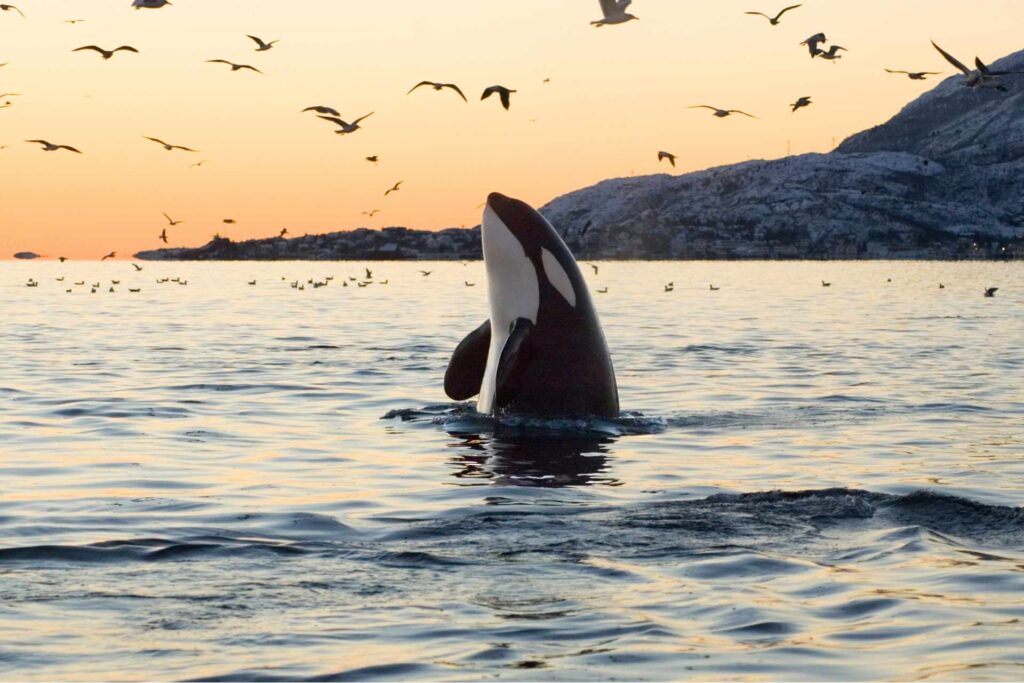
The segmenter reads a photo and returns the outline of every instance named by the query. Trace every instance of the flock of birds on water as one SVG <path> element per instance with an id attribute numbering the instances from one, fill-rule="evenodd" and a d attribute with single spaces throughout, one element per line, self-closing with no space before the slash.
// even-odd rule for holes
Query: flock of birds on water
<path id="1" fill-rule="evenodd" d="M 964 75 L 962 85 L 969 88 L 989 88 L 1003 92 L 1007 91 L 1000 78 L 1017 72 L 992 70 L 977 56 L 974 62 L 975 68 L 971 69 L 932 41 L 933 48 L 951 65 Z M 336 125 L 334 133 L 340 136 L 352 134 L 361 129 L 361 123 L 375 113 L 371 112 L 349 121 L 334 107 L 320 104 L 306 107 L 300 113 L 314 113 L 318 118 Z M 628 11 L 634 0 L 598 0 L 602 17 L 590 22 L 594 27 L 613 26 L 640 19 Z M 824 49 L 829 40 L 824 32 L 817 32 L 798 44 L 806 48 L 811 59 L 820 59 L 831 62 L 841 59 L 848 48 L 832 43 Z M 406 94 L 410 95 L 421 88 L 428 88 L 440 93 L 448 91 L 469 103 L 464 91 L 455 83 L 422 80 L 411 87 Z M 128 44 L 109 49 L 94 44 L 73 48 L 72 52 L 94 52 L 106 62 L 119 52 L 139 53 L 138 49 Z M 518 91 L 501 85 L 485 87 L 480 98 L 481 102 L 495 95 L 505 111 L 511 108 L 511 96 Z M 739 109 L 723 108 L 707 104 L 694 104 L 689 109 L 708 109 L 715 118 L 724 119 L 736 114 L 755 119 L 755 115 Z M 773 27 L 780 25 L 783 16 L 800 8 L 802 3 L 784 7 L 773 15 L 757 11 L 747 11 L 743 14 L 762 17 Z M 66 151 L 81 154 L 81 150 L 71 145 L 53 143 L 43 139 L 31 139 L 24 142 L 40 145 L 43 152 Z M 250 71 L 263 76 L 263 71 L 255 66 L 222 59 L 209 59 L 206 63 L 227 65 L 231 72 Z M 919 81 L 943 73 L 936 71 L 912 71 L 886 68 L 885 72 L 906 76 L 910 79 Z M 166 151 L 198 153 L 197 149 L 183 145 L 172 144 L 156 137 L 142 136 L 147 140 L 159 145 Z M 137 9 L 160 9 L 173 5 L 169 0 L 132 0 L 131 7 Z M 246 35 L 255 45 L 255 52 L 269 52 L 280 40 L 266 40 L 254 35 Z M 792 113 L 812 105 L 812 96 L 801 96 L 788 105 Z M 662 149 L 656 153 L 658 163 L 666 161 L 675 168 L 677 155 Z M 17 5 L 0 3 L 0 12 L 26 16 Z M 401 179 L 383 193 L 384 198 L 400 190 L 403 183 Z M 169 244 L 168 232 L 165 227 L 157 237 L 164 245 Z M 173 219 L 163 212 L 171 228 L 185 221 Z M 326 286 L 329 280 L 317 281 L 311 279 L 307 283 L 317 287 Z M 17 93 L 0 93 L 0 100 L 21 95 Z M 367 162 L 377 164 L 379 155 L 365 156 Z M 380 209 L 376 208 L 361 213 L 372 218 Z M 985 297 L 993 297 L 997 288 L 986 288 Z M 372 276 L 356 284 L 365 287 L 372 283 Z M 84 19 L 69 19 L 64 22 L 73 25 L 84 22 Z M 665 292 L 674 291 L 674 282 L 665 285 Z M 226 218 L 221 221 L 227 225 L 236 224 L 234 219 Z M 282 239 L 289 234 L 285 227 L 277 236 Z M 12 101 L 0 102 L 0 108 L 12 106 Z M 100 259 L 116 258 L 116 252 L 111 252 Z M 292 286 L 297 289 L 305 289 L 297 280 Z M 97 283 L 90 288 L 95 292 L 101 286 Z M 37 286 L 38 282 L 30 281 L 27 286 Z M 713 283 L 709 288 L 713 292 L 718 289 Z M 191 166 L 200 166 L 206 162 L 200 161 Z M 606 287 L 597 293 L 608 293 Z M 827 287 L 831 284 L 823 281 L 822 286 Z M 178 284 L 188 284 L 179 278 Z M 467 281 L 466 286 L 476 285 Z M 132 264 L 139 271 L 140 266 Z"/>
<path id="2" fill-rule="evenodd" d="M 390 279 L 374 279 L 374 272 L 371 268 L 363 266 L 364 275 L 360 277 L 349 275 L 341 280 L 341 286 L 348 288 L 350 282 L 358 288 L 365 288 L 374 284 L 383 286 L 390 285 Z M 301 279 L 290 281 L 283 276 L 279 279 L 283 282 L 289 282 L 292 290 L 305 291 L 308 284 L 313 290 L 329 286 L 335 279 L 334 275 L 321 278 L 307 278 L 304 283 Z M 108 285 L 101 281 L 87 284 L 85 280 L 72 282 L 73 286 L 65 290 L 68 295 L 77 292 L 74 287 L 86 288 L 94 295 Z M 174 284 L 186 287 L 190 281 L 180 276 L 172 278 L 168 276 L 155 279 L 156 284 Z M 983 293 L 986 298 L 993 298 L 999 287 L 985 287 Z M 122 284 L 122 280 L 111 280 L 107 293 L 117 293 L 116 287 Z M 675 292 L 675 281 L 670 281 L 662 286 L 665 293 Z M 589 262 L 585 264 L 592 268 L 595 279 L 600 273 L 600 267 L 597 263 Z M 25 283 L 28 288 L 38 288 L 40 283 L 32 277 Z M 144 272 L 144 267 L 132 261 L 133 274 Z M 419 273 L 422 278 L 429 278 L 435 271 L 420 269 Z M 610 290 L 609 286 L 594 289 L 597 294 L 608 294 Z M 140 285 L 135 287 L 128 286 L 128 293 L 139 293 L 143 290 Z M 719 291 L 722 287 L 710 282 L 708 291 Z M 477 283 L 463 280 L 464 287 L 475 287 Z M 828 288 L 832 286 L 832 282 L 821 280 L 821 287 Z M 246 280 L 247 285 L 254 286 L 258 285 L 258 280 Z M 65 283 L 66 276 L 56 277 L 56 283 Z M 100 261 L 115 257 L 115 253 L 109 253 Z M 940 290 L 946 289 L 946 283 L 941 282 L 937 284 Z M 469 266 L 469 261 L 461 261 L 462 266 Z M 892 284 L 892 278 L 887 278 L 887 284 Z M 68 259 L 61 257 L 62 264 Z"/>

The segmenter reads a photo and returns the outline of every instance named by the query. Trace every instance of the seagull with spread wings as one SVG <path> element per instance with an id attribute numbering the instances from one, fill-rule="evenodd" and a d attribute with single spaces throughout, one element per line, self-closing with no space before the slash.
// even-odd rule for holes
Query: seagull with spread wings
<path id="1" fill-rule="evenodd" d="M 334 131 L 336 134 L 341 135 L 352 133 L 360 129 L 360 122 L 371 116 L 374 112 L 370 112 L 370 113 L 352 121 L 351 123 L 347 122 L 340 118 L 335 116 L 318 115 L 318 118 L 329 121 L 340 127 L 339 130 Z"/>
<path id="2" fill-rule="evenodd" d="M 791 108 L 791 112 L 795 112 L 799 109 L 808 106 L 812 104 L 811 97 L 809 96 L 800 96 L 795 103 L 790 104 Z"/>
<path id="3" fill-rule="evenodd" d="M 664 160 L 668 160 L 673 168 L 677 165 L 675 163 L 676 155 L 666 151 L 659 151 L 657 156 L 659 163 Z"/>
<path id="4" fill-rule="evenodd" d="M 0 4 L 0 11 L 8 11 L 13 10 L 17 12 L 24 18 L 25 16 L 23 12 L 17 7 L 13 5 L 7 4 Z"/>
<path id="5" fill-rule="evenodd" d="M 170 144 L 160 139 L 146 136 L 142 136 L 146 139 L 154 142 L 164 147 L 164 149 L 168 151 L 179 150 L 189 152 L 198 152 L 198 150 L 183 146 Z"/>
<path id="6" fill-rule="evenodd" d="M 603 15 L 601 19 L 589 22 L 596 27 L 625 23 L 632 20 L 638 20 L 638 17 L 625 11 L 631 4 L 633 0 L 599 0 L 599 4 Z"/>
<path id="7" fill-rule="evenodd" d="M 275 40 L 268 42 L 264 41 L 258 37 L 253 35 L 247 35 L 247 37 L 254 41 L 257 45 L 256 52 L 269 51 L 279 40 Z"/>
<path id="8" fill-rule="evenodd" d="M 39 139 L 33 140 L 25 140 L 26 142 L 40 144 L 43 146 L 42 151 L 50 152 L 62 149 L 81 154 L 81 151 L 71 146 L 51 143 L 45 140 Z"/>
<path id="9" fill-rule="evenodd" d="M 94 51 L 101 55 L 104 60 L 109 60 L 116 52 L 123 51 L 135 53 L 140 52 L 133 47 L 126 45 L 120 46 L 111 50 L 107 50 L 95 45 L 87 45 L 72 50 L 72 52 L 84 51 L 89 50 Z"/>
<path id="10" fill-rule="evenodd" d="M 482 93 L 481 100 L 487 99 L 493 94 L 497 94 L 504 109 L 509 111 L 510 103 L 510 94 L 518 91 L 512 90 L 500 85 L 494 85 L 486 88 Z"/>
<path id="11" fill-rule="evenodd" d="M 340 113 L 335 109 L 331 107 L 323 105 L 317 105 L 313 106 L 307 107 L 302 110 L 302 113 L 312 111 L 321 114 L 329 115 L 334 116 L 340 116 Z"/>
<path id="12" fill-rule="evenodd" d="M 399 191 L 400 187 L 404 181 L 400 180 L 394 184 L 394 186 L 387 190 L 383 195 L 386 196 L 393 192 Z"/>
<path id="13" fill-rule="evenodd" d="M 765 18 L 769 21 L 771 26 L 777 26 L 780 22 L 781 17 L 787 12 L 802 6 L 803 5 L 798 4 L 783 8 L 773 17 L 761 12 L 751 11 L 744 12 L 748 15 L 758 15 Z"/>
<path id="14" fill-rule="evenodd" d="M 942 72 L 913 72 L 901 70 L 894 70 L 886 68 L 885 71 L 894 74 L 906 74 L 910 80 L 926 80 L 926 77 L 932 75 L 938 75 Z"/>
<path id="15" fill-rule="evenodd" d="M 808 46 L 810 56 L 813 60 L 820 52 L 822 52 L 818 46 L 821 43 L 827 42 L 827 38 L 822 31 L 811 36 L 799 44 Z"/>
<path id="16" fill-rule="evenodd" d="M 174 220 L 165 212 L 163 212 L 163 216 L 167 219 L 170 226 L 173 227 L 184 222 L 183 220 Z"/>
<path id="17" fill-rule="evenodd" d="M 993 87 L 999 90 L 1006 91 L 1005 87 L 995 81 L 997 77 L 1017 72 L 993 71 L 976 56 L 975 60 L 976 70 L 970 69 L 932 41 L 933 47 L 952 65 L 964 74 L 965 78 L 963 85 L 970 88 L 985 87 Z"/>
<path id="18" fill-rule="evenodd" d="M 251 70 L 262 75 L 264 73 L 252 65 L 234 63 L 227 60 L 219 59 L 214 59 L 205 61 L 208 63 L 216 63 L 229 65 L 231 67 L 231 71 L 234 72 L 245 69 Z"/>
<path id="19" fill-rule="evenodd" d="M 424 80 L 412 87 L 407 93 L 407 96 L 420 87 L 425 85 L 430 86 L 436 91 L 440 91 L 445 88 L 449 88 L 458 94 L 464 101 L 468 101 L 460 88 L 456 84 L 450 83 L 442 83 Z"/>
<path id="20" fill-rule="evenodd" d="M 688 108 L 705 108 L 713 111 L 713 116 L 720 118 L 724 118 L 736 113 L 752 118 L 757 118 L 757 117 L 741 110 L 731 109 L 720 109 L 716 107 L 708 105 L 693 105 Z"/>

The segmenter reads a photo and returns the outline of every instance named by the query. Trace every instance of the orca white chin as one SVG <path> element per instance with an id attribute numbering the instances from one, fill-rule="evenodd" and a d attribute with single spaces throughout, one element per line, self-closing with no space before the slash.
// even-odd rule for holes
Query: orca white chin
<path id="1" fill-rule="evenodd" d="M 487 363 L 477 404 L 477 411 L 488 414 L 493 408 L 498 363 L 512 324 L 517 318 L 524 318 L 536 323 L 540 302 L 538 275 L 522 244 L 492 207 L 490 197 L 484 210 L 481 228 L 482 247 L 488 281 L 491 329 L 491 340 Z"/>

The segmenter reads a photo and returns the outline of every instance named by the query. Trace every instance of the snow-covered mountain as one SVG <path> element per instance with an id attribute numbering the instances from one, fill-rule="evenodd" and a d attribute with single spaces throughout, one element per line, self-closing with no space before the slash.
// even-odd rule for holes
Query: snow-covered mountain
<path id="1" fill-rule="evenodd" d="M 1024 234 L 1024 75 L 1015 74 L 1001 79 L 1007 90 L 965 88 L 961 75 L 950 77 L 911 103 L 887 123 L 849 137 L 833 153 L 796 156 L 768 161 L 752 161 L 678 176 L 660 175 L 609 180 L 555 199 L 541 210 L 582 257 L 657 257 L 900 256 L 943 257 L 1022 254 Z M 1024 50 L 997 61 L 991 69 L 1024 72 Z"/>

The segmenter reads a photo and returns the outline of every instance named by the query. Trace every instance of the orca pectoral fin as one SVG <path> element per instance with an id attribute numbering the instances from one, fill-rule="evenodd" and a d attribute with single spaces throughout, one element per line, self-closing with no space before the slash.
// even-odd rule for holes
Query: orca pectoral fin
<path id="1" fill-rule="evenodd" d="M 518 318 L 512 323 L 509 336 L 505 343 L 498 363 L 495 386 L 495 396 L 497 403 L 506 404 L 513 400 L 519 389 L 519 379 L 521 370 L 529 355 L 530 346 L 529 337 L 534 325 L 528 318 Z"/>
<path id="2" fill-rule="evenodd" d="M 491 336 L 490 320 L 488 320 L 466 336 L 454 351 L 445 374 L 444 385 L 445 393 L 453 400 L 465 400 L 479 393 L 488 358 Z"/>

